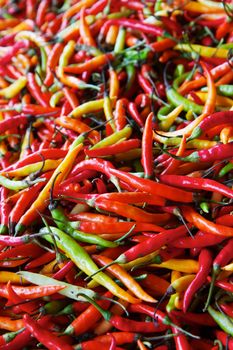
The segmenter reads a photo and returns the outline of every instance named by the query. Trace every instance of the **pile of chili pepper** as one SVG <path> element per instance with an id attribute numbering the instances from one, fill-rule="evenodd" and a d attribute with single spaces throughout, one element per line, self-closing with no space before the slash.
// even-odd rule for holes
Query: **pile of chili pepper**
<path id="1" fill-rule="evenodd" d="M 59 350 L 118 350 L 122 349 L 185 350 L 233 350 L 233 48 L 233 5 L 231 0 L 143 0 L 0 0 L 0 350 L 44 349 Z"/>

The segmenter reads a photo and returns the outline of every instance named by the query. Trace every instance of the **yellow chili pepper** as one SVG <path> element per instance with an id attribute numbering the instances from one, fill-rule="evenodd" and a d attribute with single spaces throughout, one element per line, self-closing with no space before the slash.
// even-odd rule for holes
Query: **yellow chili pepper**
<path id="1" fill-rule="evenodd" d="M 23 31 L 27 31 L 32 30 L 34 21 L 33 23 L 31 20 L 26 20 L 24 21 L 23 21 L 14 27 L 3 31 L 1 34 L 3 35 L 7 35 L 17 33 L 19 33 Z"/>
<path id="2" fill-rule="evenodd" d="M 192 282 L 195 277 L 195 275 L 193 274 L 187 274 L 189 275 L 182 276 L 171 283 L 170 287 L 175 291 L 173 292 L 177 292 L 179 293 L 185 291 L 188 287 L 191 282 Z"/>
<path id="3" fill-rule="evenodd" d="M 67 66 L 69 62 L 70 57 L 71 58 L 75 51 L 75 46 L 76 44 L 74 40 L 70 40 L 66 45 L 64 48 L 59 60 L 59 64 L 57 72 L 59 76 L 63 74 L 63 67 Z"/>
<path id="4" fill-rule="evenodd" d="M 39 162 L 28 165 L 8 172 L 1 172 L 1 176 L 2 175 L 13 177 L 24 177 L 29 175 L 42 169 L 42 172 L 48 171 L 49 170 L 56 169 L 58 166 L 62 161 L 61 159 L 56 160 L 52 160 L 48 159 L 43 162 Z"/>
<path id="5" fill-rule="evenodd" d="M 56 169 L 48 182 L 35 200 L 31 206 L 21 218 L 16 227 L 16 232 L 21 231 L 24 226 L 29 224 L 33 219 L 37 217 L 38 213 L 43 211 L 47 205 L 47 200 L 49 197 L 51 187 L 56 178 L 56 185 L 60 184 L 66 177 L 72 167 L 76 157 L 83 147 L 83 143 L 76 144 L 79 139 L 74 141 L 65 157 Z"/>
<path id="6" fill-rule="evenodd" d="M 112 101 L 113 106 L 115 106 L 116 100 L 119 94 L 119 82 L 116 71 L 112 69 L 111 68 L 109 72 L 110 76 L 109 91 L 109 96 Z"/>
<path id="7" fill-rule="evenodd" d="M 9 281 L 14 284 L 28 284 L 28 282 L 26 280 L 16 273 L 12 272 L 4 271 L 0 271 L 0 283 L 7 283 Z"/>
<path id="8" fill-rule="evenodd" d="M 99 99 L 99 100 L 87 102 L 80 105 L 73 110 L 69 115 L 69 117 L 76 118 L 82 117 L 86 115 L 84 114 L 92 113 L 100 110 L 103 109 L 104 101 L 104 99 Z"/>
<path id="9" fill-rule="evenodd" d="M 160 122 L 160 127 L 163 131 L 167 131 L 172 125 L 176 119 L 183 110 L 183 105 L 181 105 L 177 107 L 171 112 L 166 116 L 163 117 L 161 123 Z"/>
<path id="10" fill-rule="evenodd" d="M 216 106 L 224 107 L 232 107 L 233 105 L 233 99 L 223 96 L 217 95 L 216 98 Z M 207 93 L 205 92 L 199 92 L 199 91 L 195 94 L 204 102 L 205 102 L 207 98 Z"/>
<path id="11" fill-rule="evenodd" d="M 233 135 L 233 128 L 230 126 L 223 128 L 220 133 L 220 141 L 225 144 L 228 144 L 226 143 L 231 142 L 231 139 Z"/>
<path id="12" fill-rule="evenodd" d="M 219 13 L 224 13 L 224 10 L 223 3 L 219 3 L 212 1 L 198 1 L 200 2 L 192 1 L 188 1 L 190 2 L 186 2 L 182 8 L 188 11 L 201 13 L 205 14 L 209 14 L 213 13 L 216 14 L 216 12 Z"/>
<path id="13" fill-rule="evenodd" d="M 28 149 L 29 149 L 31 144 L 32 144 L 33 140 L 33 135 L 31 131 L 31 127 L 28 127 L 26 130 L 21 146 L 21 150 L 20 154 L 19 159 L 22 159 L 25 155 L 26 154 Z"/>
<path id="14" fill-rule="evenodd" d="M 76 35 L 79 34 L 80 20 L 79 20 L 77 21 L 76 21 L 59 32 L 56 38 L 60 40 L 67 40 L 71 35 L 75 33 Z M 86 20 L 88 25 L 89 25 L 93 24 L 95 20 L 95 16 L 91 15 L 87 16 L 86 15 L 85 20 Z M 63 17 L 64 19 L 64 16 Z"/>
<path id="15" fill-rule="evenodd" d="M 229 50 L 220 48 L 216 48 L 208 47 L 201 45 L 193 44 L 189 44 L 179 43 L 181 44 L 177 44 L 174 48 L 175 50 L 189 52 L 193 53 L 194 52 L 199 55 L 205 57 L 210 57 L 227 58 Z"/>
<path id="16" fill-rule="evenodd" d="M 181 277 L 181 273 L 178 271 L 175 270 L 171 272 L 171 283 L 175 282 L 175 281 Z"/>
<path id="17" fill-rule="evenodd" d="M 153 139 L 157 141 L 157 136 L 159 136 L 159 135 L 164 136 L 170 137 L 181 136 L 186 135 L 184 136 L 189 136 L 192 132 L 195 127 L 206 117 L 206 114 L 201 114 L 201 115 L 190 123 L 185 127 L 181 129 L 170 132 L 166 132 L 158 130 L 157 131 L 157 132 L 158 133 L 153 133 Z"/>
<path id="18" fill-rule="evenodd" d="M 105 96 L 104 98 L 104 102 L 103 107 L 106 120 L 107 121 L 108 121 L 111 126 L 111 127 L 114 132 L 116 128 L 115 126 L 113 113 L 112 108 L 112 104 L 111 100 L 109 96 Z"/>
<path id="19" fill-rule="evenodd" d="M 0 96 L 2 96 L 6 98 L 6 99 L 10 99 L 14 97 L 26 86 L 27 82 L 27 78 L 22 76 L 12 83 L 12 84 L 5 88 L 0 90 Z"/>
<path id="20" fill-rule="evenodd" d="M 83 7 L 87 8 L 93 5 L 96 1 L 97 0 L 82 0 L 77 3 L 76 3 L 72 6 L 63 14 L 63 17 L 66 21 L 74 15 L 78 13 L 81 9 Z"/>
<path id="21" fill-rule="evenodd" d="M 190 259 L 170 259 L 170 260 L 163 262 L 160 264 L 151 264 L 147 266 L 161 268 L 165 268 L 182 272 L 187 273 L 197 273 L 199 268 L 199 266 L 198 261 Z"/>
<path id="22" fill-rule="evenodd" d="M 56 107 L 56 106 L 64 95 L 65 94 L 61 91 L 58 91 L 52 95 L 50 99 L 50 103 L 49 101 L 51 107 Z"/>
<path id="23" fill-rule="evenodd" d="M 116 41 L 118 35 L 119 27 L 115 25 L 111 25 L 107 33 L 106 38 L 105 40 L 107 44 L 114 45 Z"/>
<path id="24" fill-rule="evenodd" d="M 38 33 L 26 30 L 22 30 L 15 36 L 15 40 L 21 40 L 26 39 L 32 42 L 38 47 L 44 47 L 47 53 L 48 53 L 49 50 L 50 52 L 50 48 L 48 44 L 44 39 L 43 37 L 38 34 Z"/>
<path id="25" fill-rule="evenodd" d="M 116 143 L 123 138 L 127 139 L 131 136 L 132 132 L 132 129 L 130 125 L 126 125 L 124 128 L 119 131 L 116 132 L 107 137 L 106 137 L 91 147 L 91 150 L 95 149 L 112 145 Z"/>
<path id="26" fill-rule="evenodd" d="M 57 263 L 57 259 L 55 259 L 53 260 L 47 264 L 43 266 L 44 267 L 40 270 L 40 274 L 47 275 L 51 275 L 55 272 L 54 269 L 56 266 L 58 262 Z"/>
<path id="27" fill-rule="evenodd" d="M 229 264 L 224 266 L 223 268 L 222 266 L 222 270 L 227 271 L 233 271 L 233 262 Z"/>

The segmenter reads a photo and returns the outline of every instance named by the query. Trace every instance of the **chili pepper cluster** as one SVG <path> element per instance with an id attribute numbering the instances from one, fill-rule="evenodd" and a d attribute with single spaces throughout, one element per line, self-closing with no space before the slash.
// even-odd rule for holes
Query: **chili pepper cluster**
<path id="1" fill-rule="evenodd" d="M 59 350 L 117 350 L 121 349 L 188 350 L 233 350 L 233 123 L 233 1 L 98 0 L 0 0 L 0 290 L 0 350 L 44 349 Z"/>

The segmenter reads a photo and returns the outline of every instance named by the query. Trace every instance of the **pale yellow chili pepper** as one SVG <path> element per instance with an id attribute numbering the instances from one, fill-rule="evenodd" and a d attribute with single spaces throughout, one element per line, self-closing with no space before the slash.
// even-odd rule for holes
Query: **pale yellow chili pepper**
<path id="1" fill-rule="evenodd" d="M 26 86 L 27 82 L 27 78 L 23 76 L 22 76 L 12 83 L 12 84 L 5 88 L 0 90 L 0 96 L 2 96 L 6 98 L 6 99 L 10 99 L 14 97 Z"/>

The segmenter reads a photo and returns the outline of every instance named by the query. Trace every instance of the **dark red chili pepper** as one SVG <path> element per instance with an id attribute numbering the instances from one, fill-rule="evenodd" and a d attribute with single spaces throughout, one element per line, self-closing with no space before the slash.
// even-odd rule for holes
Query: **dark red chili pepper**
<path id="1" fill-rule="evenodd" d="M 212 262 L 212 255 L 209 250 L 203 248 L 199 256 L 199 270 L 196 275 L 196 276 L 187 289 L 184 294 L 183 305 L 183 312 L 187 312 L 189 306 L 194 296 L 194 295 L 198 290 L 206 281 L 211 268 Z"/>
<path id="2" fill-rule="evenodd" d="M 213 319 L 209 314 L 210 313 L 201 313 L 201 314 L 190 312 L 183 313 L 182 311 L 175 310 L 171 310 L 171 315 L 173 315 L 179 320 L 187 324 L 196 324 L 208 327 L 216 327 L 216 323 Z"/>
<path id="3" fill-rule="evenodd" d="M 228 350 L 233 350 L 233 338 L 231 337 L 226 333 L 220 330 L 217 330 L 215 331 L 217 339 L 221 341 L 221 342 L 226 348 L 226 345 Z"/>

